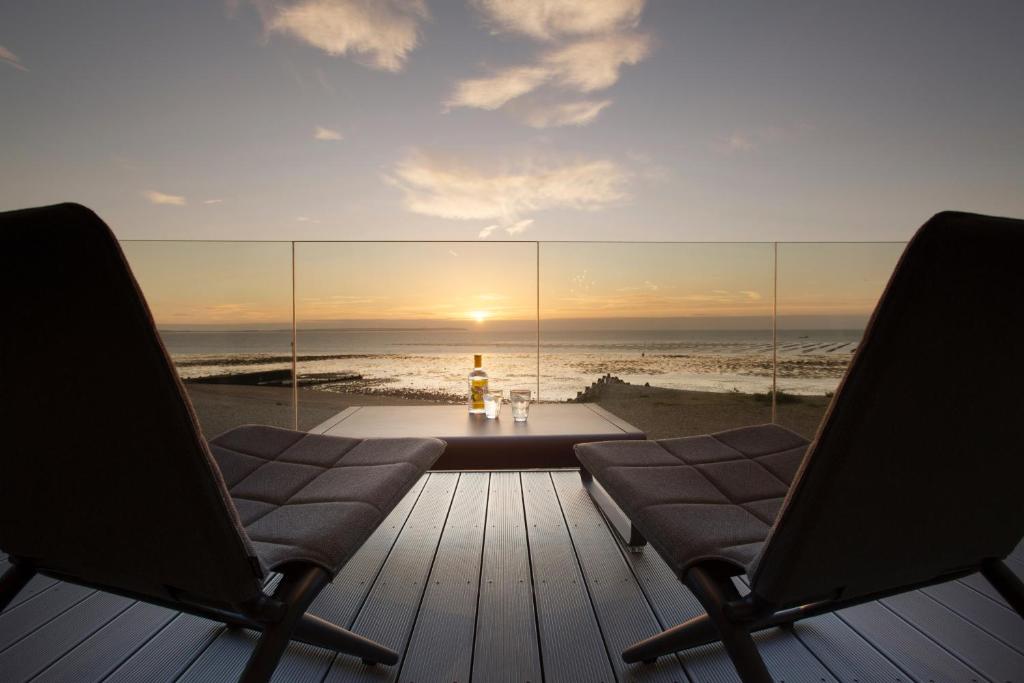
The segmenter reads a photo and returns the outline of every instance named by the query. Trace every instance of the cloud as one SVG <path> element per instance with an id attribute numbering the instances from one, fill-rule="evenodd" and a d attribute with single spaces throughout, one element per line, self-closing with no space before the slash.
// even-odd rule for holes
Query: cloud
<path id="1" fill-rule="evenodd" d="M 463 80 L 458 83 L 452 95 L 445 103 L 446 107 L 468 107 L 489 110 L 498 109 L 510 101 L 534 90 L 542 85 L 551 78 L 551 71 L 545 66 L 515 66 L 499 70 L 489 77 Z"/>
<path id="2" fill-rule="evenodd" d="M 534 128 L 546 128 L 570 125 L 581 126 L 589 124 L 599 115 L 602 110 L 611 104 L 611 100 L 594 101 L 588 100 L 551 104 L 543 104 L 531 103 L 517 107 L 517 113 L 523 122 Z"/>
<path id="3" fill-rule="evenodd" d="M 0 45 L 0 61 L 8 64 L 21 71 L 29 71 L 21 62 L 17 55 L 8 49 Z"/>
<path id="4" fill-rule="evenodd" d="M 485 239 L 489 237 L 492 233 L 500 227 L 500 226 L 496 224 L 492 224 L 485 227 L 477 234 L 480 239 Z"/>
<path id="5" fill-rule="evenodd" d="M 720 140 L 717 146 L 724 151 L 730 153 L 748 152 L 754 149 L 755 144 L 752 138 L 749 134 L 735 132 L 730 135 Z"/>
<path id="6" fill-rule="evenodd" d="M 494 71 L 490 76 L 463 80 L 457 83 L 452 94 L 444 103 L 447 108 L 464 107 L 494 110 L 545 85 L 585 93 L 607 89 L 618 81 L 622 67 L 639 63 L 649 54 L 651 41 L 647 34 L 630 33 L 610 35 L 579 41 L 544 53 L 535 64 L 506 67 Z M 596 102 L 584 103 L 567 103 L 561 114 L 570 123 L 581 126 L 593 120 L 600 111 L 591 109 Z M 527 122 L 536 127 L 548 127 Z M 587 104 L 591 105 L 588 117 L 587 112 Z"/>
<path id="7" fill-rule="evenodd" d="M 313 138 L 317 140 L 330 141 L 339 141 L 343 139 L 342 134 L 338 131 L 320 126 L 315 127 Z"/>
<path id="8" fill-rule="evenodd" d="M 399 73 L 404 67 L 409 54 L 419 43 L 420 25 L 429 15 L 425 2 L 421 0 L 301 0 L 282 6 L 270 5 L 264 0 L 256 0 L 268 32 L 286 33 L 334 56 L 352 55 L 360 62 L 372 68 Z"/>
<path id="9" fill-rule="evenodd" d="M 211 199 L 208 199 L 201 202 L 205 205 L 209 205 L 218 204 L 223 202 L 223 199 L 219 198 L 215 198 Z"/>
<path id="10" fill-rule="evenodd" d="M 615 84 L 619 78 L 621 66 L 634 65 L 646 58 L 650 49 L 650 39 L 648 35 L 632 33 L 606 36 L 577 42 L 545 54 L 542 61 L 551 69 L 554 78 L 563 85 L 581 92 L 589 92 L 605 89 Z"/>
<path id="11" fill-rule="evenodd" d="M 800 137 L 815 130 L 815 126 L 806 122 L 799 122 L 795 124 L 776 126 L 765 126 L 744 130 L 737 130 L 726 136 L 721 137 L 714 141 L 714 145 L 719 151 L 728 154 L 734 154 L 750 152 L 778 143 L 792 140 Z"/>
<path id="12" fill-rule="evenodd" d="M 505 231 L 510 235 L 515 235 L 523 232 L 536 221 L 533 219 L 523 219 L 505 227 Z"/>
<path id="13" fill-rule="evenodd" d="M 172 195 L 153 190 L 149 190 L 142 193 L 151 203 L 159 205 L 171 205 L 182 206 L 186 204 L 186 198 L 182 196 Z"/>
<path id="14" fill-rule="evenodd" d="M 531 159 L 499 169 L 485 169 L 453 159 L 416 151 L 397 164 L 386 180 L 403 191 L 405 208 L 415 213 L 443 218 L 463 220 L 498 220 L 498 226 L 489 226 L 481 231 L 481 237 L 486 237 L 499 227 L 525 228 L 528 224 L 520 224 L 524 214 L 549 209 L 597 210 L 620 203 L 628 198 L 629 173 L 611 160 L 580 160 L 557 162 Z"/>
<path id="15" fill-rule="evenodd" d="M 472 0 L 472 4 L 484 15 L 485 21 L 497 32 L 519 33 L 538 40 L 550 40 L 563 36 L 588 35 L 618 31 L 635 26 L 638 22 L 646 0 Z"/>

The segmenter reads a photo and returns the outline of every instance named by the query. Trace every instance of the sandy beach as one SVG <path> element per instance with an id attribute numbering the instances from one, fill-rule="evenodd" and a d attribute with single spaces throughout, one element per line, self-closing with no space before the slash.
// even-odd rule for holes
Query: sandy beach
<path id="1" fill-rule="evenodd" d="M 701 434 L 742 426 L 770 422 L 770 406 L 764 398 L 750 394 L 691 391 L 613 383 L 608 383 L 591 390 L 591 399 L 596 403 L 646 432 L 649 438 L 663 438 Z M 291 428 L 293 417 L 291 388 L 242 385 L 185 383 L 206 436 L 212 437 L 241 424 L 252 423 Z M 370 393 L 339 393 L 299 389 L 299 429 L 308 430 L 348 407 L 355 405 L 430 405 L 439 401 L 418 396 L 383 395 Z M 778 405 L 778 423 L 811 438 L 829 402 L 826 397 L 802 396 Z"/>

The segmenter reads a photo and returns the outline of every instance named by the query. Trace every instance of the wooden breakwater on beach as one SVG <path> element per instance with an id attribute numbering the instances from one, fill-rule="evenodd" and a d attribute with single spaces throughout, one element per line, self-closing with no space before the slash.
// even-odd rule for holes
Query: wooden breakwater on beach
<path id="1" fill-rule="evenodd" d="M 253 386 L 273 386 L 288 387 L 292 386 L 292 374 L 290 369 L 276 369 L 272 370 L 217 375 L 189 378 L 184 381 L 188 383 L 201 384 L 223 384 Z M 357 373 L 323 373 L 319 374 L 300 375 L 298 379 L 298 386 L 313 386 L 338 383 L 355 382 L 362 380 L 363 376 Z"/>

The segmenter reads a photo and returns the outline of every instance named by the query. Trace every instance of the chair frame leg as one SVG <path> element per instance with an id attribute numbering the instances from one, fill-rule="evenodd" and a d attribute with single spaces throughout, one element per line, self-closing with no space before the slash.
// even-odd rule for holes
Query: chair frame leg
<path id="1" fill-rule="evenodd" d="M 31 579 L 35 576 L 36 572 L 33 568 L 18 562 L 13 562 L 11 566 L 0 578 L 0 612 L 2 612 Z"/>
<path id="2" fill-rule="evenodd" d="M 732 613 L 730 606 L 744 603 L 730 577 L 717 576 L 696 566 L 688 572 L 684 581 L 705 608 L 706 613 L 627 648 L 621 656 L 628 663 L 639 661 L 654 662 L 658 657 L 712 642 L 721 641 L 743 683 L 774 683 L 751 635 L 752 630 L 758 630 L 761 614 L 752 612 L 741 616 Z"/>
<path id="3" fill-rule="evenodd" d="M 993 560 L 982 565 L 981 573 L 1008 603 L 1020 616 L 1024 617 L 1024 583 L 1002 560 Z"/>
<path id="4" fill-rule="evenodd" d="M 257 621 L 263 621 L 261 635 L 240 679 L 241 683 L 263 683 L 270 680 L 289 642 L 295 639 L 346 654 L 359 656 L 367 666 L 379 663 L 390 665 L 396 664 L 400 655 L 392 650 L 305 612 L 311 602 L 330 581 L 329 575 L 319 567 L 305 566 L 292 571 L 286 571 L 273 596 L 273 604 L 285 607 L 277 610 L 276 619 L 262 620 L 259 607 L 249 616 Z"/>

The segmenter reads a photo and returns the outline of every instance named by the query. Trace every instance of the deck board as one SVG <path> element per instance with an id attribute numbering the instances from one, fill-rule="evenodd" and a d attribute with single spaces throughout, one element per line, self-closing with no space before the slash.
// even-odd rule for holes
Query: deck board
<path id="1" fill-rule="evenodd" d="M 464 473 L 460 477 L 449 515 L 442 535 L 412 636 L 401 669 L 399 680 L 415 683 L 466 681 L 470 680 L 476 621 L 483 542 L 490 479 L 487 473 Z"/>
<path id="2" fill-rule="evenodd" d="M 500 472 L 491 475 L 483 553 L 476 637 L 473 659 L 472 677 L 477 680 L 498 683 L 520 683 L 527 681 L 538 683 L 542 681 L 541 665 L 520 479 L 519 472 Z"/>
<path id="3" fill-rule="evenodd" d="M 523 473 L 521 477 L 539 634 L 546 683 L 558 683 L 583 679 L 597 683 L 611 683 L 615 678 L 590 597 L 549 473 Z"/>
<path id="4" fill-rule="evenodd" d="M 622 546 L 586 493 L 576 472 L 432 473 L 421 479 L 310 607 L 319 616 L 387 643 L 404 655 L 398 667 L 367 668 L 351 658 L 299 643 L 291 643 L 275 675 L 275 681 L 398 681 L 406 683 L 469 681 L 724 683 L 738 680 L 719 644 L 660 659 L 657 665 L 624 665 L 619 655 L 624 647 L 701 612 L 698 602 L 650 547 L 633 554 Z M 756 637 L 774 677 L 790 682 L 1024 682 L 1024 623 L 978 574 L 967 578 L 802 621 L 789 631 L 774 629 Z M 103 681 L 107 683 L 233 680 L 240 672 L 256 641 L 253 632 L 226 629 L 212 621 L 37 576 L 0 615 L 0 681 Z M 1024 546 L 1017 547 L 1007 565 L 1024 574 Z"/>
<path id="5" fill-rule="evenodd" d="M 425 487 L 353 624 L 352 631 L 393 649 L 401 654 L 405 652 L 418 612 L 429 574 L 460 476 L 454 473 L 430 474 Z M 334 660 L 326 678 L 325 683 L 338 683 L 356 681 L 392 681 L 397 677 L 401 667 L 366 666 L 354 657 L 338 656 Z"/>
<path id="6" fill-rule="evenodd" d="M 614 537 L 583 487 L 576 472 L 552 473 L 552 478 L 595 610 L 616 676 L 622 681 L 641 681 L 655 683 L 672 683 L 689 680 L 675 656 L 660 658 L 655 665 L 627 664 L 621 660 L 621 651 L 636 641 L 656 634 L 663 629 L 647 601 L 633 573 L 615 544 Z"/>

